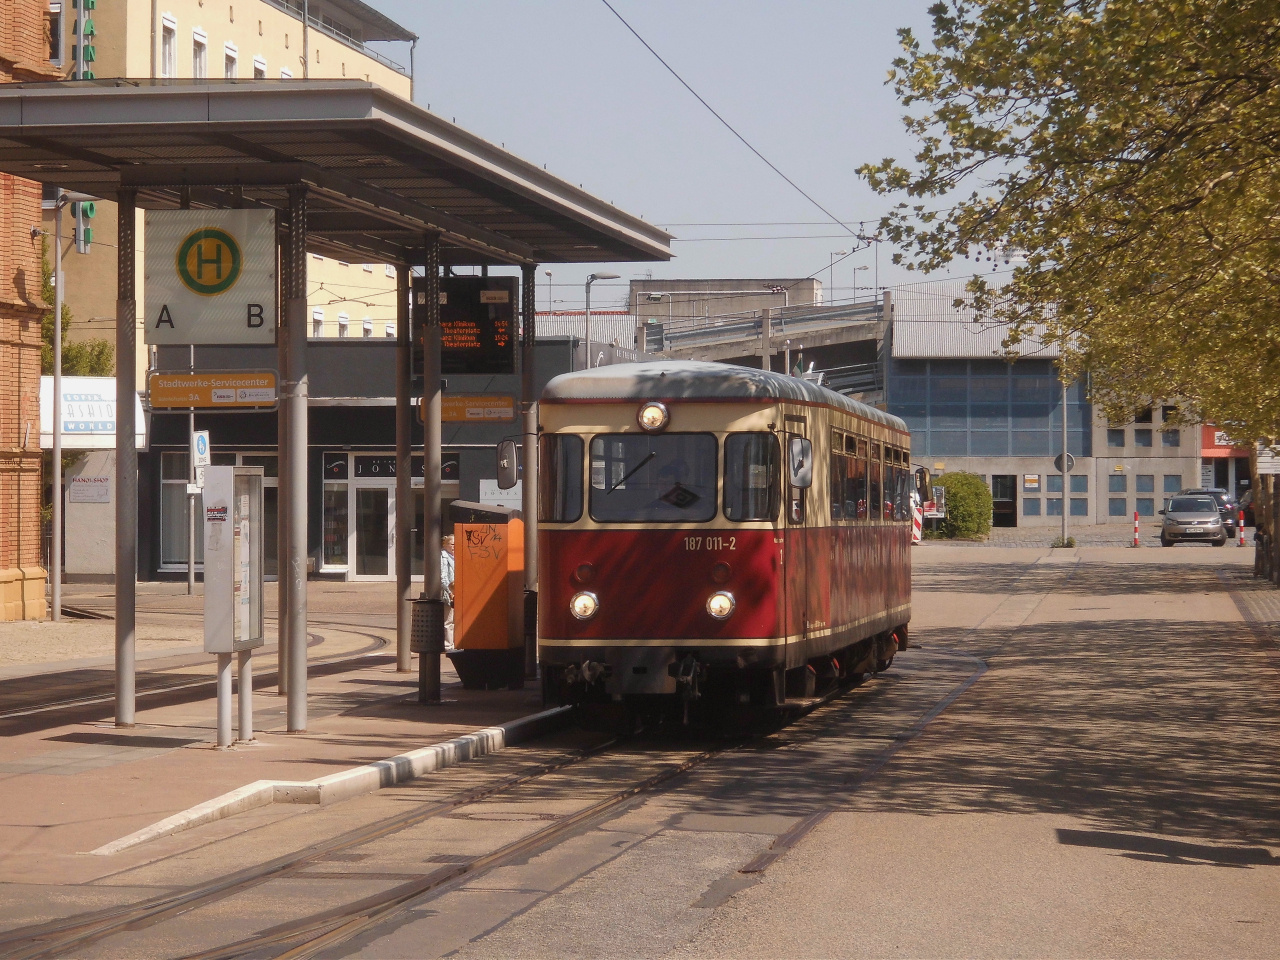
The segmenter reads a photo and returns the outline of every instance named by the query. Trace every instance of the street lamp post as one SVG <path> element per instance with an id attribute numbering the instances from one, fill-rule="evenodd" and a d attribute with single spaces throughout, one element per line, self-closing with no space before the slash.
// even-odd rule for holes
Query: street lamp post
<path id="1" fill-rule="evenodd" d="M 550 315 L 553 309 L 553 296 L 551 280 L 552 276 L 552 271 L 550 269 L 543 271 L 547 279 L 548 301 L 548 314 Z"/>
<path id="2" fill-rule="evenodd" d="M 1068 493 L 1069 470 L 1068 437 L 1068 385 L 1064 376 L 1061 383 L 1062 395 L 1061 454 L 1062 462 L 1061 479 L 1062 489 L 1061 544 L 1064 549 L 1067 545 L 1068 531 L 1069 500 Z"/>
<path id="3" fill-rule="evenodd" d="M 854 276 L 853 295 L 853 299 L 857 299 L 857 291 L 858 287 L 857 282 L 857 272 L 862 271 L 866 271 L 869 269 L 866 265 L 862 265 L 853 268 Z"/>
<path id="4" fill-rule="evenodd" d="M 608 280 L 619 279 L 619 275 L 615 273 L 601 272 L 591 274 L 585 283 L 585 323 L 584 336 L 586 363 L 586 368 L 590 369 L 592 365 L 591 352 L 590 321 L 591 287 L 596 280 Z"/>
<path id="5" fill-rule="evenodd" d="M 830 302 L 834 302 L 835 299 L 834 294 L 833 269 L 835 260 L 838 256 L 842 258 L 849 255 L 849 251 L 843 250 L 829 253 L 829 272 L 828 283 L 831 291 Z"/>

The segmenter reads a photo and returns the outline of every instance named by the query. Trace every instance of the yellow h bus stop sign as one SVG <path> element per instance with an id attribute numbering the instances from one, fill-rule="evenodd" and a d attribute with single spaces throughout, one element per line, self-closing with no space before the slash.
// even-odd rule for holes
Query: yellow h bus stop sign
<path id="1" fill-rule="evenodd" d="M 272 344 L 276 334 L 275 215 L 273 210 L 210 210 L 146 211 L 145 217 L 145 342 L 149 344 Z"/>

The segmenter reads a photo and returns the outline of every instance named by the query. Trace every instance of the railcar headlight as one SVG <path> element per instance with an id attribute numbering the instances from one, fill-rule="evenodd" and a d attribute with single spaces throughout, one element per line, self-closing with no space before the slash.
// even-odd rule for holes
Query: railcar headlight
<path id="1" fill-rule="evenodd" d="M 640 427 L 647 432 L 654 433 L 662 431 L 669 424 L 669 411 L 662 402 L 652 401 L 645 404 L 640 408 L 637 418 Z"/>
<path id="2" fill-rule="evenodd" d="M 593 617 L 598 610 L 598 597 L 590 591 L 580 591 L 573 596 L 570 602 L 570 609 L 573 616 L 578 619 L 584 621 Z"/>
<path id="3" fill-rule="evenodd" d="M 707 612 L 714 618 L 721 620 L 727 619 L 734 611 L 736 602 L 732 594 L 726 591 L 720 591 L 713 594 L 708 600 L 706 606 Z"/>

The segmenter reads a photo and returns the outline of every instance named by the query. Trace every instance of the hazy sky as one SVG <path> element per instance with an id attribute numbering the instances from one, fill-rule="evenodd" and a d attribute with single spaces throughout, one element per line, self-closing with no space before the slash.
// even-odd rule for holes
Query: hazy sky
<path id="1" fill-rule="evenodd" d="M 598 0 L 367 0 L 418 34 L 415 100 L 463 127 L 675 234 L 670 263 L 553 266 L 553 296 L 561 308 L 582 307 L 582 282 L 594 268 L 619 273 L 623 280 L 594 287 L 593 306 L 622 305 L 630 278 L 816 277 L 827 283 L 831 252 L 851 249 L 852 239 L 743 146 L 691 96 Z M 931 36 L 926 0 L 611 0 L 621 15 L 742 135 L 817 201 L 853 227 L 863 220 L 869 229 L 889 205 L 853 173 L 860 163 L 913 152 L 899 120 L 903 110 L 884 81 L 899 48 L 896 29 L 910 25 L 922 39 Z M 852 297 L 856 266 L 875 266 L 869 250 L 835 266 L 836 299 Z M 880 285 L 923 279 L 890 264 L 891 248 L 884 242 L 879 257 Z M 874 270 L 856 273 L 858 287 L 871 287 Z M 395 43 L 387 52 L 407 58 L 407 47 Z M 545 286 L 538 291 L 539 310 L 547 304 Z"/>

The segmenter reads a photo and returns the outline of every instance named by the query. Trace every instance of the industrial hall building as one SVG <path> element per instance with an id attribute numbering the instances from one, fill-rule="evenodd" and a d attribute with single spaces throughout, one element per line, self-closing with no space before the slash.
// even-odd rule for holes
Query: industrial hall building
<path id="1" fill-rule="evenodd" d="M 912 459 L 938 473 L 964 471 L 980 475 L 992 490 L 994 523 L 1001 526 L 1047 526 L 1059 524 L 1064 508 L 1073 524 L 1103 524 L 1155 518 L 1167 497 L 1187 487 L 1221 486 L 1238 495 L 1248 488 L 1248 453 L 1211 427 L 1178 425 L 1173 404 L 1158 402 L 1138 412 L 1130 423 L 1110 423 L 1089 401 L 1088 383 L 1080 381 L 1063 386 L 1057 375 L 1057 347 L 1028 336 L 1010 352 L 1004 347 L 1008 327 L 976 320 L 962 281 L 939 281 L 894 287 L 887 379 L 887 410 L 905 420 L 912 433 Z M 1065 489 L 1053 459 L 1062 449 L 1065 402 L 1067 451 L 1076 459 Z"/>

